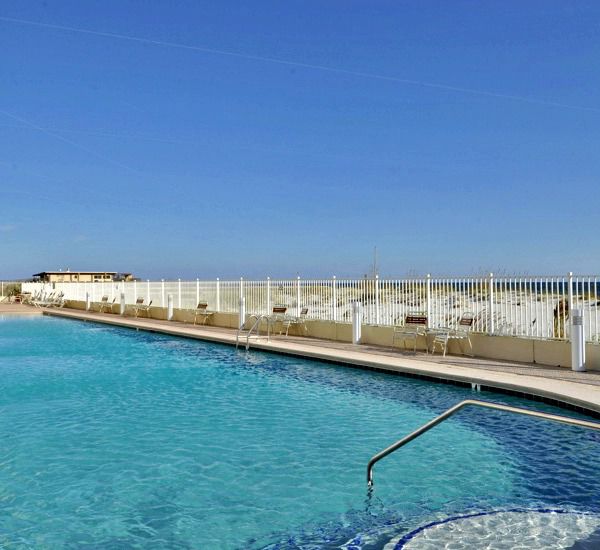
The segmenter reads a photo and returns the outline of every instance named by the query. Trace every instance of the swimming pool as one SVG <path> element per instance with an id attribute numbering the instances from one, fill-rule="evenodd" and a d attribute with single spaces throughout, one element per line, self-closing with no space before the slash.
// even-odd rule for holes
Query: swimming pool
<path id="1" fill-rule="evenodd" d="M 593 537 L 600 524 L 599 433 L 518 417 L 495 411 L 465 410 L 377 465 L 375 493 L 367 500 L 365 466 L 372 455 L 458 401 L 475 395 L 464 388 L 260 352 L 238 352 L 229 347 L 82 322 L 49 318 L 6 318 L 0 324 L 0 544 L 16 548 L 336 548 L 427 547 L 423 527 L 430 524 L 438 534 L 448 518 L 477 517 L 504 518 L 510 511 L 559 510 L 552 518 L 569 515 L 582 530 L 578 538 Z M 564 414 L 562 410 L 500 394 L 481 392 L 480 398 Z"/>

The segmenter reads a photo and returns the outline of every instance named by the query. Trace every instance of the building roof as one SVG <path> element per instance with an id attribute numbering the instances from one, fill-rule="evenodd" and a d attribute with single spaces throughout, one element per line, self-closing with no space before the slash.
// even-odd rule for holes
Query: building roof
<path id="1" fill-rule="evenodd" d="M 32 275 L 35 277 L 44 275 L 65 274 L 100 274 L 98 273 L 106 274 L 110 274 L 114 275 L 118 272 L 106 271 L 84 271 L 66 270 L 58 271 L 45 271 Z"/>

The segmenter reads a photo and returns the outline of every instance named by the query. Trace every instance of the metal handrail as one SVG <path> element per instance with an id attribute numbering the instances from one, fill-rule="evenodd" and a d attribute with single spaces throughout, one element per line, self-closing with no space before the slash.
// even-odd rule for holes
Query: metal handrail
<path id="1" fill-rule="evenodd" d="M 246 324 L 253 319 L 258 319 L 259 315 L 253 314 L 248 317 L 242 324 L 238 329 L 236 336 L 236 349 L 238 348 L 239 344 L 239 338 L 242 333 L 245 329 Z M 253 324 L 251 328 L 253 328 L 255 324 Z"/>
<path id="2" fill-rule="evenodd" d="M 239 345 L 239 339 L 240 335 L 243 331 L 247 321 L 249 321 L 253 318 L 257 319 L 247 332 L 246 337 L 246 345 L 245 347 L 248 351 L 250 343 L 250 338 L 252 333 L 256 328 L 257 332 L 257 338 L 259 334 L 258 332 L 259 328 L 258 328 L 262 320 L 267 320 L 267 340 L 270 341 L 270 329 L 271 325 L 269 315 L 251 315 L 248 319 L 238 330 L 236 337 L 236 350 Z"/>
<path id="3" fill-rule="evenodd" d="M 373 486 L 373 475 L 372 471 L 375 464 L 382 459 L 434 427 L 467 406 L 476 406 L 529 416 L 590 429 L 600 430 L 600 423 L 583 420 L 526 409 L 508 406 L 495 403 L 476 400 L 465 400 L 450 408 L 440 415 L 390 446 L 373 456 L 370 460 L 367 467 L 367 480 L 369 488 Z"/>

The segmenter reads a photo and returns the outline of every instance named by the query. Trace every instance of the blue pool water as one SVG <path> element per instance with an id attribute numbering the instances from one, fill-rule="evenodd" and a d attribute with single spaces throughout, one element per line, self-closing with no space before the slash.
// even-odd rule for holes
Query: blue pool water
<path id="1" fill-rule="evenodd" d="M 600 514 L 599 433 L 491 411 L 466 410 L 379 463 L 375 469 L 375 493 L 366 499 L 365 468 L 370 456 L 464 398 L 475 397 L 565 414 L 550 406 L 493 393 L 475 394 L 468 389 L 259 352 L 238 352 L 229 347 L 93 324 L 48 318 L 4 318 L 0 328 L 0 548 L 339 548 L 381 548 L 391 539 L 437 519 L 480 510 L 551 508 Z"/>

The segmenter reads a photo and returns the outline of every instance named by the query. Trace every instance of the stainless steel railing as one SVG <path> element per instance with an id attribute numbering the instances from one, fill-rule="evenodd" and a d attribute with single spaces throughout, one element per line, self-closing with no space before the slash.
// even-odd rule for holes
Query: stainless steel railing
<path id="1" fill-rule="evenodd" d="M 248 350 L 250 346 L 250 339 L 252 334 L 256 329 L 256 338 L 260 337 L 259 336 L 260 325 L 262 321 L 267 321 L 267 341 L 271 340 L 270 339 L 270 335 L 271 323 L 270 316 L 266 315 L 251 315 L 245 323 L 238 330 L 236 337 L 236 349 L 238 348 L 239 344 L 240 337 L 245 331 L 246 335 L 246 342 L 245 349 Z M 255 321 L 249 329 L 244 328 L 247 322 L 253 320 L 251 319 L 255 319 Z"/>
<path id="2" fill-rule="evenodd" d="M 476 400 L 464 400 L 447 410 L 443 413 L 421 427 L 375 455 L 371 458 L 367 466 L 367 480 L 369 488 L 373 486 L 373 468 L 376 463 L 387 456 L 436 426 L 462 409 L 468 406 L 475 406 L 493 409 L 518 414 L 580 427 L 597 430 L 600 430 L 600 423 L 583 420 L 526 409 Z"/>

